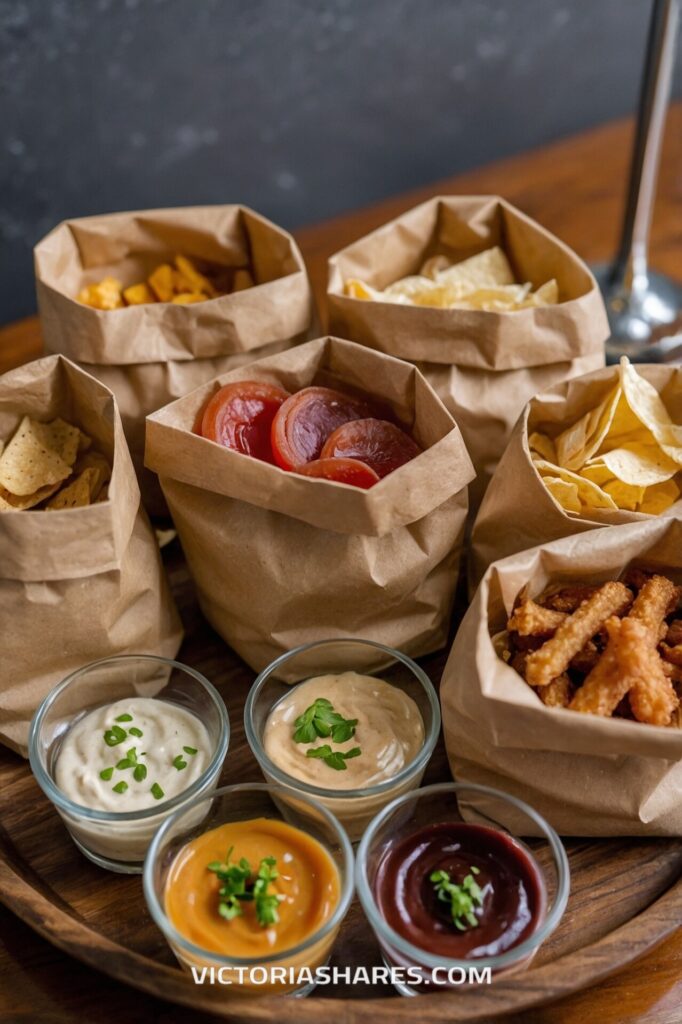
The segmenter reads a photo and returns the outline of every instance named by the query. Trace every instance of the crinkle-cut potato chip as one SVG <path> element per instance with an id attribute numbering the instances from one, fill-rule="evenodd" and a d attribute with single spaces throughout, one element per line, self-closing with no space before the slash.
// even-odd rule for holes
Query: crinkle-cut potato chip
<path id="1" fill-rule="evenodd" d="M 542 458 L 549 462 L 556 463 L 557 459 L 556 448 L 554 443 L 551 438 L 544 434 L 536 431 L 530 434 L 528 440 L 529 448 L 533 451 L 537 452 Z"/>
<path id="2" fill-rule="evenodd" d="M 616 386 L 610 394 L 597 406 L 589 411 L 555 438 L 555 442 L 559 465 L 568 469 L 577 470 L 589 460 L 598 450 L 602 442 L 608 433 L 620 396 L 620 387 Z"/>
<path id="3" fill-rule="evenodd" d="M 550 476 L 544 476 L 543 481 L 547 489 L 557 501 L 566 511 L 580 513 L 582 510 L 582 506 L 577 485 L 573 482 L 558 477 Z"/>
<path id="4" fill-rule="evenodd" d="M 590 509 L 597 509 L 601 508 L 615 510 L 617 506 L 611 497 L 603 491 L 601 487 L 571 471 L 542 459 L 534 459 L 534 464 L 541 477 L 558 477 L 565 481 L 576 485 L 581 504 Z"/>
<path id="5" fill-rule="evenodd" d="M 111 310 L 123 307 L 121 283 L 111 276 L 107 276 L 98 283 L 92 284 L 82 289 L 78 294 L 78 301 L 95 308 L 102 310 Z"/>
<path id="6" fill-rule="evenodd" d="M 439 283 L 466 284 L 472 291 L 484 287 L 516 284 L 515 277 L 507 256 L 500 246 L 495 246 L 437 272 L 436 279 Z"/>
<path id="7" fill-rule="evenodd" d="M 153 293 L 146 283 L 142 282 L 131 286 L 123 290 L 123 296 L 127 305 L 138 305 L 151 303 L 155 301 Z"/>
<path id="8" fill-rule="evenodd" d="M 680 497 L 680 489 L 674 480 L 669 480 L 662 483 L 653 485 L 646 488 L 644 496 L 637 511 L 652 515 L 658 515 L 670 508 Z"/>
<path id="9" fill-rule="evenodd" d="M 639 375 L 626 357 L 622 357 L 620 363 L 621 385 L 630 407 L 642 424 L 647 427 L 663 450 L 678 466 L 682 466 L 682 425 L 674 424 L 660 396 L 653 385 Z"/>
<path id="10" fill-rule="evenodd" d="M 46 510 L 59 510 L 89 506 L 91 498 L 91 488 L 93 481 L 97 476 L 98 472 L 93 466 L 85 469 L 69 483 L 58 491 L 46 504 Z"/>
<path id="11" fill-rule="evenodd" d="M 600 461 L 608 468 L 612 475 L 627 484 L 645 487 L 672 479 L 679 470 L 679 466 L 658 447 L 640 444 L 633 444 L 605 452 L 599 456 Z"/>
<path id="12" fill-rule="evenodd" d="M 0 512 L 7 511 L 22 511 L 30 509 L 34 507 L 53 494 L 59 489 L 61 484 L 58 483 L 40 488 L 32 494 L 21 496 L 14 495 L 5 488 L 0 486 Z"/>
<path id="13" fill-rule="evenodd" d="M 0 484 L 14 495 L 21 496 L 31 495 L 40 488 L 61 482 L 69 476 L 72 467 L 52 446 L 52 435 L 44 428 L 49 428 L 51 424 L 43 424 L 33 420 L 29 416 L 25 416 L 0 457 Z"/>

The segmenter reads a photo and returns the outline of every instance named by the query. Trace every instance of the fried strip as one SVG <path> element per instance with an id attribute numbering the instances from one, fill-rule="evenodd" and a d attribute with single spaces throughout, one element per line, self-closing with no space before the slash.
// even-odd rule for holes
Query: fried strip
<path id="1" fill-rule="evenodd" d="M 570 614 L 576 610 L 582 602 L 593 595 L 599 588 L 594 585 L 572 585 L 561 589 L 539 599 L 541 605 L 549 609 Z"/>
<path id="2" fill-rule="evenodd" d="M 618 659 L 617 650 L 623 621 L 614 616 L 607 620 L 606 624 L 609 640 L 606 648 L 598 662 L 577 691 L 569 706 L 571 710 L 607 717 L 611 715 L 630 688 L 631 680 L 622 677 L 618 669 Z"/>
<path id="3" fill-rule="evenodd" d="M 674 646 L 670 646 L 665 643 L 661 643 L 661 654 L 664 659 L 673 665 L 682 667 L 682 643 L 678 644 Z"/>
<path id="4" fill-rule="evenodd" d="M 651 646 L 657 645 L 661 637 L 661 628 L 669 606 L 676 596 L 677 588 L 673 582 L 666 577 L 656 575 L 648 579 L 641 588 L 630 610 L 628 617 L 641 623 L 645 628 L 647 638 L 646 642 Z"/>
<path id="5" fill-rule="evenodd" d="M 535 687 L 545 686 L 565 672 L 571 660 L 599 630 L 607 619 L 626 610 L 632 602 L 632 593 L 624 584 L 612 581 L 604 584 L 590 597 L 581 604 L 575 612 L 561 623 L 553 637 L 538 650 L 529 655 L 526 665 L 526 677 L 528 682 Z"/>
<path id="6" fill-rule="evenodd" d="M 682 645 L 682 619 L 674 619 L 669 625 L 665 639 L 670 646 Z"/>
<path id="7" fill-rule="evenodd" d="M 555 679 L 547 686 L 539 690 L 538 694 L 543 703 L 547 706 L 556 707 L 567 707 L 570 703 L 573 687 L 569 677 L 565 672 L 562 675 Z"/>
<path id="8" fill-rule="evenodd" d="M 638 619 L 629 616 L 622 620 L 617 649 L 618 673 L 629 683 L 629 698 L 633 713 L 638 721 L 656 725 L 666 726 L 670 723 L 673 711 L 678 707 L 679 701 L 671 682 L 664 672 L 660 656 L 650 642 L 650 635 L 647 625 Z"/>
<path id="9" fill-rule="evenodd" d="M 555 611 L 543 607 L 532 600 L 527 600 L 515 608 L 507 624 L 507 628 L 524 636 L 530 635 L 534 636 L 541 635 L 549 636 L 553 635 L 557 628 L 566 617 L 565 613 Z"/>
<path id="10" fill-rule="evenodd" d="M 595 643 L 590 639 L 570 662 L 570 668 L 586 676 L 593 670 L 601 656 L 601 652 Z"/>

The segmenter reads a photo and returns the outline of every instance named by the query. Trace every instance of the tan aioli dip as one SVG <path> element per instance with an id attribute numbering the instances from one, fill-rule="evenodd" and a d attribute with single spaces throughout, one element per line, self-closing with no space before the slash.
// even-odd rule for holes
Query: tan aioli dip
<path id="1" fill-rule="evenodd" d="M 262 740 L 265 751 L 272 762 L 289 775 L 307 784 L 330 790 L 358 790 L 358 797 L 321 800 L 341 820 L 353 838 L 357 838 L 375 812 L 399 794 L 418 785 L 421 775 L 393 788 L 389 787 L 379 795 L 363 796 L 361 791 L 393 779 L 415 759 L 424 745 L 425 735 L 423 718 L 415 701 L 401 689 L 378 678 L 348 671 L 315 677 L 297 685 L 274 706 L 267 719 Z M 354 736 L 343 742 L 335 742 L 332 737 L 317 737 L 312 743 L 294 742 L 295 722 L 317 698 L 326 698 L 344 719 L 357 719 Z M 347 752 L 358 747 L 362 753 L 345 761 L 346 770 L 336 770 L 319 758 L 307 757 L 306 750 L 328 744 L 334 751 Z"/>

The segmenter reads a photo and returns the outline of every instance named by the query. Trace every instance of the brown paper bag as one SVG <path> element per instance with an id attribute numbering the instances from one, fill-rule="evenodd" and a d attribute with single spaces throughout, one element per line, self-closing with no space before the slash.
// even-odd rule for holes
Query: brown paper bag
<path id="1" fill-rule="evenodd" d="M 492 637 L 503 630 L 517 594 L 528 582 L 531 598 L 552 582 L 600 582 L 617 578 L 629 564 L 658 569 L 682 584 L 682 521 L 649 517 L 648 521 L 590 531 L 527 550 L 497 562 L 488 569 L 459 630 L 443 674 L 440 691 L 446 747 L 455 780 L 488 784 L 527 801 L 563 835 L 607 836 L 624 835 L 682 835 L 682 729 L 657 727 L 622 719 L 609 719 L 544 705 L 516 671 L 497 655 Z M 519 824 L 510 818 L 504 823 L 513 829 Z"/>
<path id="2" fill-rule="evenodd" d="M 279 351 L 314 335 L 316 322 L 310 285 L 299 249 L 290 234 L 246 207 L 230 205 L 120 213 L 65 221 L 39 242 L 34 251 L 38 302 L 46 351 L 63 353 L 101 380 L 115 394 L 148 511 L 154 514 L 166 511 L 155 476 L 144 472 L 144 416 L 217 375 L 263 354 Z M 145 279 L 155 267 L 179 253 L 229 267 L 249 266 L 258 286 L 201 303 L 188 305 L 157 303 L 101 312 L 75 300 L 81 288 L 111 274 L 125 286 Z"/>
<path id="3" fill-rule="evenodd" d="M 490 563 L 513 553 L 562 537 L 590 530 L 600 526 L 637 521 L 646 523 L 652 516 L 623 510 L 595 510 L 589 517 L 566 513 L 546 488 L 532 462 L 527 437 L 542 426 L 553 437 L 601 402 L 616 384 L 618 367 L 609 367 L 556 386 L 531 400 L 525 408 L 514 429 L 510 441 L 486 494 L 474 524 L 469 561 L 470 592 L 472 592 Z M 643 364 L 637 366 L 637 372 L 657 388 L 673 420 L 682 423 L 682 369 L 669 366 Z M 682 516 L 682 499 L 665 512 L 666 516 Z"/>
<path id="4" fill-rule="evenodd" d="M 182 638 L 182 630 L 161 563 L 156 539 L 140 503 L 140 494 L 114 398 L 106 388 L 62 356 L 50 356 L 0 376 L 0 438 L 7 439 L 25 414 L 46 422 L 59 416 L 79 427 L 93 439 L 93 448 L 105 454 L 113 469 L 108 500 L 85 507 L 58 511 L 35 510 L 0 512 L 0 614 L 3 670 L 0 685 L 0 741 L 25 755 L 29 722 L 35 710 L 52 687 L 73 671 L 94 660 L 121 653 L 151 653 L 174 658 Z"/>
<path id="5" fill-rule="evenodd" d="M 440 196 L 427 201 L 337 253 L 329 261 L 328 300 L 331 332 L 415 363 L 438 394 L 459 425 L 478 476 L 470 489 L 470 506 L 475 511 L 526 400 L 559 381 L 593 370 L 604 365 L 604 343 L 610 332 L 597 283 L 584 263 L 562 242 L 504 200 L 495 196 Z M 379 290 L 406 275 L 416 274 L 426 258 L 441 253 L 458 262 L 497 244 L 504 248 L 519 282 L 530 281 L 535 289 L 553 277 L 558 281 L 561 302 L 555 305 L 509 313 L 441 309 L 358 300 L 343 295 L 348 278 L 360 278 Z"/>
<path id="6" fill-rule="evenodd" d="M 297 644 L 329 637 L 356 636 L 379 641 L 415 655 L 437 649 L 445 642 L 455 587 L 467 507 L 467 484 L 474 474 L 460 432 L 421 374 L 408 364 L 335 338 L 322 338 L 224 375 L 147 418 L 146 465 L 157 471 L 193 575 L 204 614 L 221 636 L 257 671 Z M 297 475 L 222 447 L 190 432 L 196 416 L 219 384 L 241 379 L 255 379 L 277 384 L 292 392 L 313 383 L 359 389 L 387 402 L 426 451 L 367 490 Z"/>

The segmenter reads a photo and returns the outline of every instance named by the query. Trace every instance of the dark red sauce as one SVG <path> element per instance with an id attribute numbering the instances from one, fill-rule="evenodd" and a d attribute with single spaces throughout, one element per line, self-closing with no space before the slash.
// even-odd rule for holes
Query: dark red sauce
<path id="1" fill-rule="evenodd" d="M 533 934 L 545 915 L 546 893 L 540 869 L 525 848 L 506 833 L 488 827 L 458 822 L 443 822 L 426 827 L 390 845 L 380 862 L 375 881 L 375 897 L 383 917 L 394 930 L 415 946 L 438 956 L 456 959 L 473 959 L 498 955 L 517 945 Z M 482 904 L 473 910 L 479 924 L 460 932 L 453 922 L 449 904 L 438 899 L 436 887 L 429 877 L 434 870 L 445 870 L 454 884 L 461 885 L 473 866 L 478 869 L 475 879 L 482 892 Z"/>

